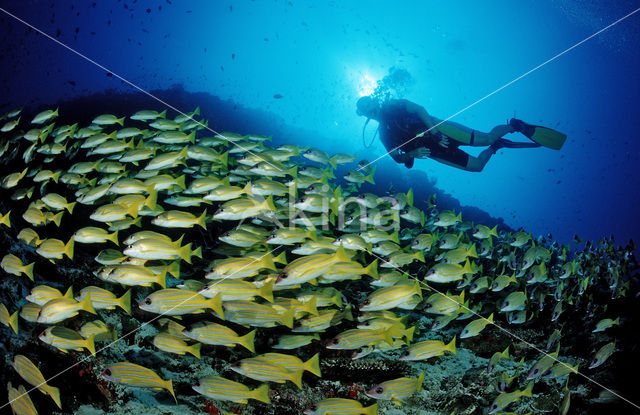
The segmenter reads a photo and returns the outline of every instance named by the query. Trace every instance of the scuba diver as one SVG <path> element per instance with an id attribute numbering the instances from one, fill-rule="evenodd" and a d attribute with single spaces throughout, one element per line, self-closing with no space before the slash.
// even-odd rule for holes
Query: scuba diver
<path id="1" fill-rule="evenodd" d="M 448 121 L 443 122 L 432 116 L 421 106 L 410 101 L 402 99 L 390 99 L 382 103 L 372 96 L 363 96 L 357 102 L 357 115 L 367 117 L 365 128 L 370 118 L 378 121 L 381 141 L 396 163 L 402 163 L 408 168 L 412 168 L 415 158 L 431 158 L 441 163 L 471 172 L 480 172 L 492 156 L 501 148 L 530 148 L 543 146 L 559 150 L 566 139 L 566 135 L 549 128 L 527 124 L 521 120 L 513 118 L 505 125 L 498 125 L 488 132 L 481 132 L 457 123 Z M 475 158 L 458 148 L 463 145 L 482 147 L 489 146 Z M 519 132 L 529 138 L 533 142 L 516 142 L 502 138 L 505 134 Z"/>

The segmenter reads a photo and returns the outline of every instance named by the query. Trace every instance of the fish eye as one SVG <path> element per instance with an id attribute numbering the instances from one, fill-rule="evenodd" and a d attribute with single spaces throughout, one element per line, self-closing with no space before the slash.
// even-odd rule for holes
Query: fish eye
<path id="1" fill-rule="evenodd" d="M 379 388 L 376 388 L 375 392 L 378 394 L 382 393 L 385 390 L 381 387 L 377 387 Z"/>
<path id="2" fill-rule="evenodd" d="M 315 412 L 317 410 L 317 406 L 315 405 L 313 405 L 309 407 L 310 410 Z"/>
<path id="3" fill-rule="evenodd" d="M 331 342 L 333 344 L 339 344 L 340 340 L 338 338 L 334 338 Z"/>
<path id="4" fill-rule="evenodd" d="M 285 272 L 281 272 L 278 276 L 278 278 L 282 279 L 286 279 L 287 278 L 287 274 Z"/>
<path id="5" fill-rule="evenodd" d="M 504 305 L 507 306 L 509 306 L 509 301 L 505 301 Z"/>
<path id="6" fill-rule="evenodd" d="M 497 409 L 497 405 L 495 404 L 494 403 L 491 407 L 490 413 L 491 412 Z"/>
<path id="7" fill-rule="evenodd" d="M 405 351 L 401 353 L 400 357 L 405 357 L 409 355 L 409 352 L 407 351 Z"/>
<path id="8" fill-rule="evenodd" d="M 368 299 L 364 301 L 363 304 L 364 305 L 368 305 L 372 302 Z"/>
<path id="9" fill-rule="evenodd" d="M 533 373 L 536 374 L 538 374 L 539 370 L 537 369 L 538 368 L 534 369 Z"/>
<path id="10" fill-rule="evenodd" d="M 153 302 L 152 301 L 150 298 L 146 298 L 144 301 L 144 304 L 149 305 Z"/>
<path id="11" fill-rule="evenodd" d="M 368 321 L 366 321 L 362 323 L 362 325 L 367 326 L 371 325 L 370 324 L 370 322 Z"/>
<path id="12" fill-rule="evenodd" d="M 232 367 L 238 368 L 241 367 L 241 362 L 239 361 L 234 363 L 233 362 Z"/>
<path id="13" fill-rule="evenodd" d="M 112 375 L 112 373 L 110 369 L 106 369 L 104 372 L 105 375 L 110 376 Z"/>

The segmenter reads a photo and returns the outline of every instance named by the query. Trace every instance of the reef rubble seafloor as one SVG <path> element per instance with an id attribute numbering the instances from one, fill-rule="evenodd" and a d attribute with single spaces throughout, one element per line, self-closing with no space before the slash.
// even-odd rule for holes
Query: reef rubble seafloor
<path id="1" fill-rule="evenodd" d="M 526 235 L 499 225 L 496 232 L 476 225 L 494 223 L 462 215 L 462 222 L 439 203 L 412 209 L 412 193 L 427 199 L 422 189 L 392 195 L 403 205 L 396 246 L 405 248 L 403 252 L 389 244 L 366 242 L 360 251 L 354 227 L 316 227 L 314 238 L 338 238 L 350 249 L 351 265 L 367 276 L 352 275 L 330 283 L 321 280 L 313 302 L 320 302 L 322 290 L 334 288 L 340 292 L 341 304 L 319 305 L 317 310 L 293 299 L 312 287 L 306 283 L 301 290 L 277 281 L 273 295 L 305 309 L 296 311 L 296 322 L 310 320 L 305 314 L 334 310 L 341 316 L 318 333 L 321 339 L 294 350 L 277 350 L 273 347 L 292 330 L 279 322 L 274 328 L 239 320 L 224 303 L 225 320 L 208 313 L 186 314 L 173 320 L 189 328 L 204 320 L 222 322 L 243 335 L 257 327 L 254 354 L 241 347 L 202 345 L 201 358 L 158 351 L 152 339 L 163 330 L 155 314 L 137 306 L 158 289 L 96 278 L 95 273 L 102 268 L 94 259 L 104 248 L 124 250 L 123 239 L 143 229 L 166 234 L 173 241 L 179 238 L 201 249 L 203 258 L 190 257 L 192 264 L 180 260 L 179 280 L 167 275 L 168 288 L 186 280 L 199 280 L 217 264 L 211 260 L 262 252 L 265 247 L 241 250 L 219 240 L 223 233 L 238 229 L 238 220 L 210 220 L 201 228 L 195 222 L 204 207 L 175 207 L 166 198 L 183 193 L 178 184 L 158 191 L 156 209 L 149 186 L 137 193 L 149 206 L 139 206 L 140 227 L 120 228 L 118 243 L 76 243 L 72 253 L 51 242 L 45 250 L 42 241 L 55 239 L 66 241 L 82 228 L 114 226 L 88 218 L 101 206 L 119 199 L 121 194 L 107 194 L 95 204 L 78 203 L 71 209 L 42 202 L 44 196 L 55 192 L 74 202 L 99 185 L 94 178 L 108 184 L 140 174 L 150 157 L 137 164 L 108 160 L 106 155 L 91 155 L 79 146 L 90 138 L 53 139 L 54 127 L 33 143 L 23 136 L 41 126 L 28 124 L 37 111 L 24 110 L 16 130 L 2 133 L 3 158 L 0 215 L 9 213 L 10 225 L 0 225 L 0 245 L 3 255 L 14 254 L 23 264 L 34 263 L 34 280 L 4 272 L 0 284 L 0 300 L 11 314 L 24 308 L 27 296 L 36 285 L 48 285 L 64 292 L 71 286 L 75 296 L 82 288 L 97 284 L 121 296 L 131 287 L 131 316 L 121 310 L 98 310 L 98 317 L 84 312 L 55 324 L 76 330 L 99 317 L 121 339 L 112 344 L 98 341 L 96 358 L 84 351 L 61 352 L 37 338 L 50 325 L 20 320 L 18 334 L 3 325 L 0 349 L 4 355 L 0 384 L 29 387 L 11 366 L 16 355 L 26 355 L 48 379 L 58 373 L 48 384 L 60 388 L 62 411 L 44 394 L 33 390 L 29 396 L 40 413 L 134 413 L 155 414 L 186 413 L 298 414 L 329 397 L 356 399 L 366 407 L 378 402 L 380 414 L 486 414 L 499 393 L 501 382 L 507 383 L 506 391 L 525 390 L 528 375 L 544 356 L 526 343 L 552 354 L 559 345 L 557 358 L 633 401 L 633 384 L 628 382 L 638 365 L 637 265 L 630 246 L 617 248 L 611 240 L 588 242 L 583 250 L 568 250 L 547 238 Z M 190 387 L 200 379 L 218 375 L 255 388 L 264 382 L 237 374 L 230 366 L 235 361 L 274 351 L 293 354 L 305 361 L 319 353 L 320 378 L 305 372 L 301 390 L 290 383 L 270 383 L 270 405 L 251 399 L 247 405 L 205 398 Z M 386 261 L 422 282 L 417 290 L 412 282 L 398 282 L 392 295 L 401 297 L 392 310 L 400 320 L 387 313 L 375 322 L 388 325 L 374 346 L 383 350 L 352 361 L 352 350 L 338 350 L 326 347 L 368 314 L 356 309 L 385 287 L 372 285 L 384 274 Z M 140 96 L 126 95 L 126 99 L 98 96 L 60 104 L 56 127 L 78 123 L 77 129 L 88 126 L 93 118 L 106 113 L 131 116 L 136 110 L 157 108 Z M 577 374 L 569 375 L 571 413 L 596 414 L 606 411 L 628 412 L 629 403 L 599 395 L 601 389 Z M 113 362 L 134 362 L 173 382 L 177 405 L 168 391 L 139 388 L 108 381 L 100 374 Z M 566 378 L 535 377 L 533 396 L 516 400 L 505 409 L 519 413 L 554 413 L 562 403 Z M 203 175 L 228 177 L 233 169 L 243 169 L 240 153 L 230 153 L 224 163 L 204 163 L 194 158 L 158 169 L 171 181 L 186 173 L 186 187 Z M 424 371 L 423 386 L 400 405 L 386 400 L 375 400 L 365 394 L 376 384 L 402 377 L 416 378 Z M 321 175 L 316 182 L 328 182 L 334 196 L 338 195 L 326 165 L 293 154 L 286 167 Z M 286 245 L 274 254 L 270 269 L 295 275 L 291 264 L 302 256 Z M 190 212 L 193 222 L 179 227 L 150 223 L 151 219 L 163 215 L 160 209 Z M 442 349 L 421 361 L 400 360 L 404 351 L 427 339 Z M 509 331 L 509 335 L 490 323 L 475 336 L 460 339 L 466 325 L 477 318 L 469 309 L 484 317 L 493 314 L 495 323 Z M 143 139 L 136 139 L 137 148 L 156 148 L 155 157 L 183 148 L 188 144 L 154 144 L 155 130 Z M 460 264 L 459 275 L 447 283 L 429 280 L 432 270 L 445 263 Z M 435 308 L 448 306 L 434 290 L 448 292 L 460 301 L 451 313 L 458 318 L 445 324 Z M 104 160 L 74 184 L 70 166 L 77 162 Z M 597 368 L 587 369 L 599 347 L 615 341 L 615 348 Z M 504 313 L 506 296 L 523 292 L 523 308 Z M 202 109 L 201 114 L 222 131 L 240 128 L 229 114 L 229 129 Z M 276 230 L 272 223 L 250 215 L 255 232 Z M 367 187 L 343 183 L 343 194 L 361 195 Z M 330 263 L 323 275 L 331 275 L 333 251 L 325 246 L 321 259 Z M 509 358 L 500 358 L 491 374 L 487 370 L 490 360 L 509 347 Z M 592 332 L 605 318 L 620 319 L 605 331 Z M 29 171 L 14 185 L 7 177 L 27 166 Z M 31 226 L 37 231 L 38 243 L 18 232 Z M 126 119 L 123 126 L 108 123 L 107 132 L 138 125 Z M 259 285 L 275 276 L 263 272 L 251 278 Z M 492 288 L 501 276 L 512 277 L 501 290 Z M 214 217 L 227 202 L 205 206 Z M 202 95 L 179 92 L 193 102 L 206 101 Z M 56 154 L 54 143 L 59 141 L 68 147 Z M 37 212 L 25 213 L 30 207 L 42 213 L 42 223 L 37 223 Z M 241 142 L 250 146 L 261 139 L 247 137 Z M 260 151 L 269 151 L 273 142 L 261 142 Z M 258 122 L 255 133 L 272 133 Z M 442 347 L 453 340 L 455 355 Z M 211 134 L 198 129 L 197 142 Z M 285 208 L 289 202 L 280 196 L 273 198 Z M 352 307 L 353 320 L 347 318 L 346 303 Z M 168 262 L 152 261 L 156 266 L 169 268 Z M 3 270 L 16 270 L 4 259 Z M 46 259 L 52 252 L 64 258 Z M 217 143 L 218 150 L 232 147 Z M 30 146 L 41 150 L 28 154 Z M 388 333 L 394 344 L 384 341 Z M 323 167 L 321 173 L 308 167 Z M 267 217 L 271 208 L 262 209 Z"/>

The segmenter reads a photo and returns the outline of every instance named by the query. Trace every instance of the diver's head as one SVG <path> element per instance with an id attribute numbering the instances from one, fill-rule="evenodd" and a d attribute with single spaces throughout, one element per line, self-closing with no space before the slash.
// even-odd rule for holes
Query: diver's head
<path id="1" fill-rule="evenodd" d="M 357 102 L 357 114 L 360 116 L 366 116 L 367 118 L 371 118 L 376 119 L 378 115 L 380 109 L 380 105 L 377 99 L 370 96 L 362 96 Z"/>

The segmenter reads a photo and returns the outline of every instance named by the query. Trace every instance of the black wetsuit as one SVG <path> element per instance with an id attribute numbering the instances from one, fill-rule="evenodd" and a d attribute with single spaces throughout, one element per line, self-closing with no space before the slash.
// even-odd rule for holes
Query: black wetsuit
<path id="1" fill-rule="evenodd" d="M 386 149 L 390 152 L 398 147 L 402 154 L 393 153 L 392 157 L 396 162 L 405 164 L 406 168 L 412 168 L 415 159 L 405 153 L 421 147 L 427 147 L 431 152 L 430 157 L 445 160 L 462 168 L 467 166 L 469 155 L 457 147 L 461 144 L 450 138 L 448 148 L 440 146 L 438 134 L 425 133 L 423 137 L 414 138 L 419 134 L 429 129 L 417 114 L 406 112 L 406 100 L 390 100 L 382 104 L 379 116 L 379 126 L 380 138 Z"/>

